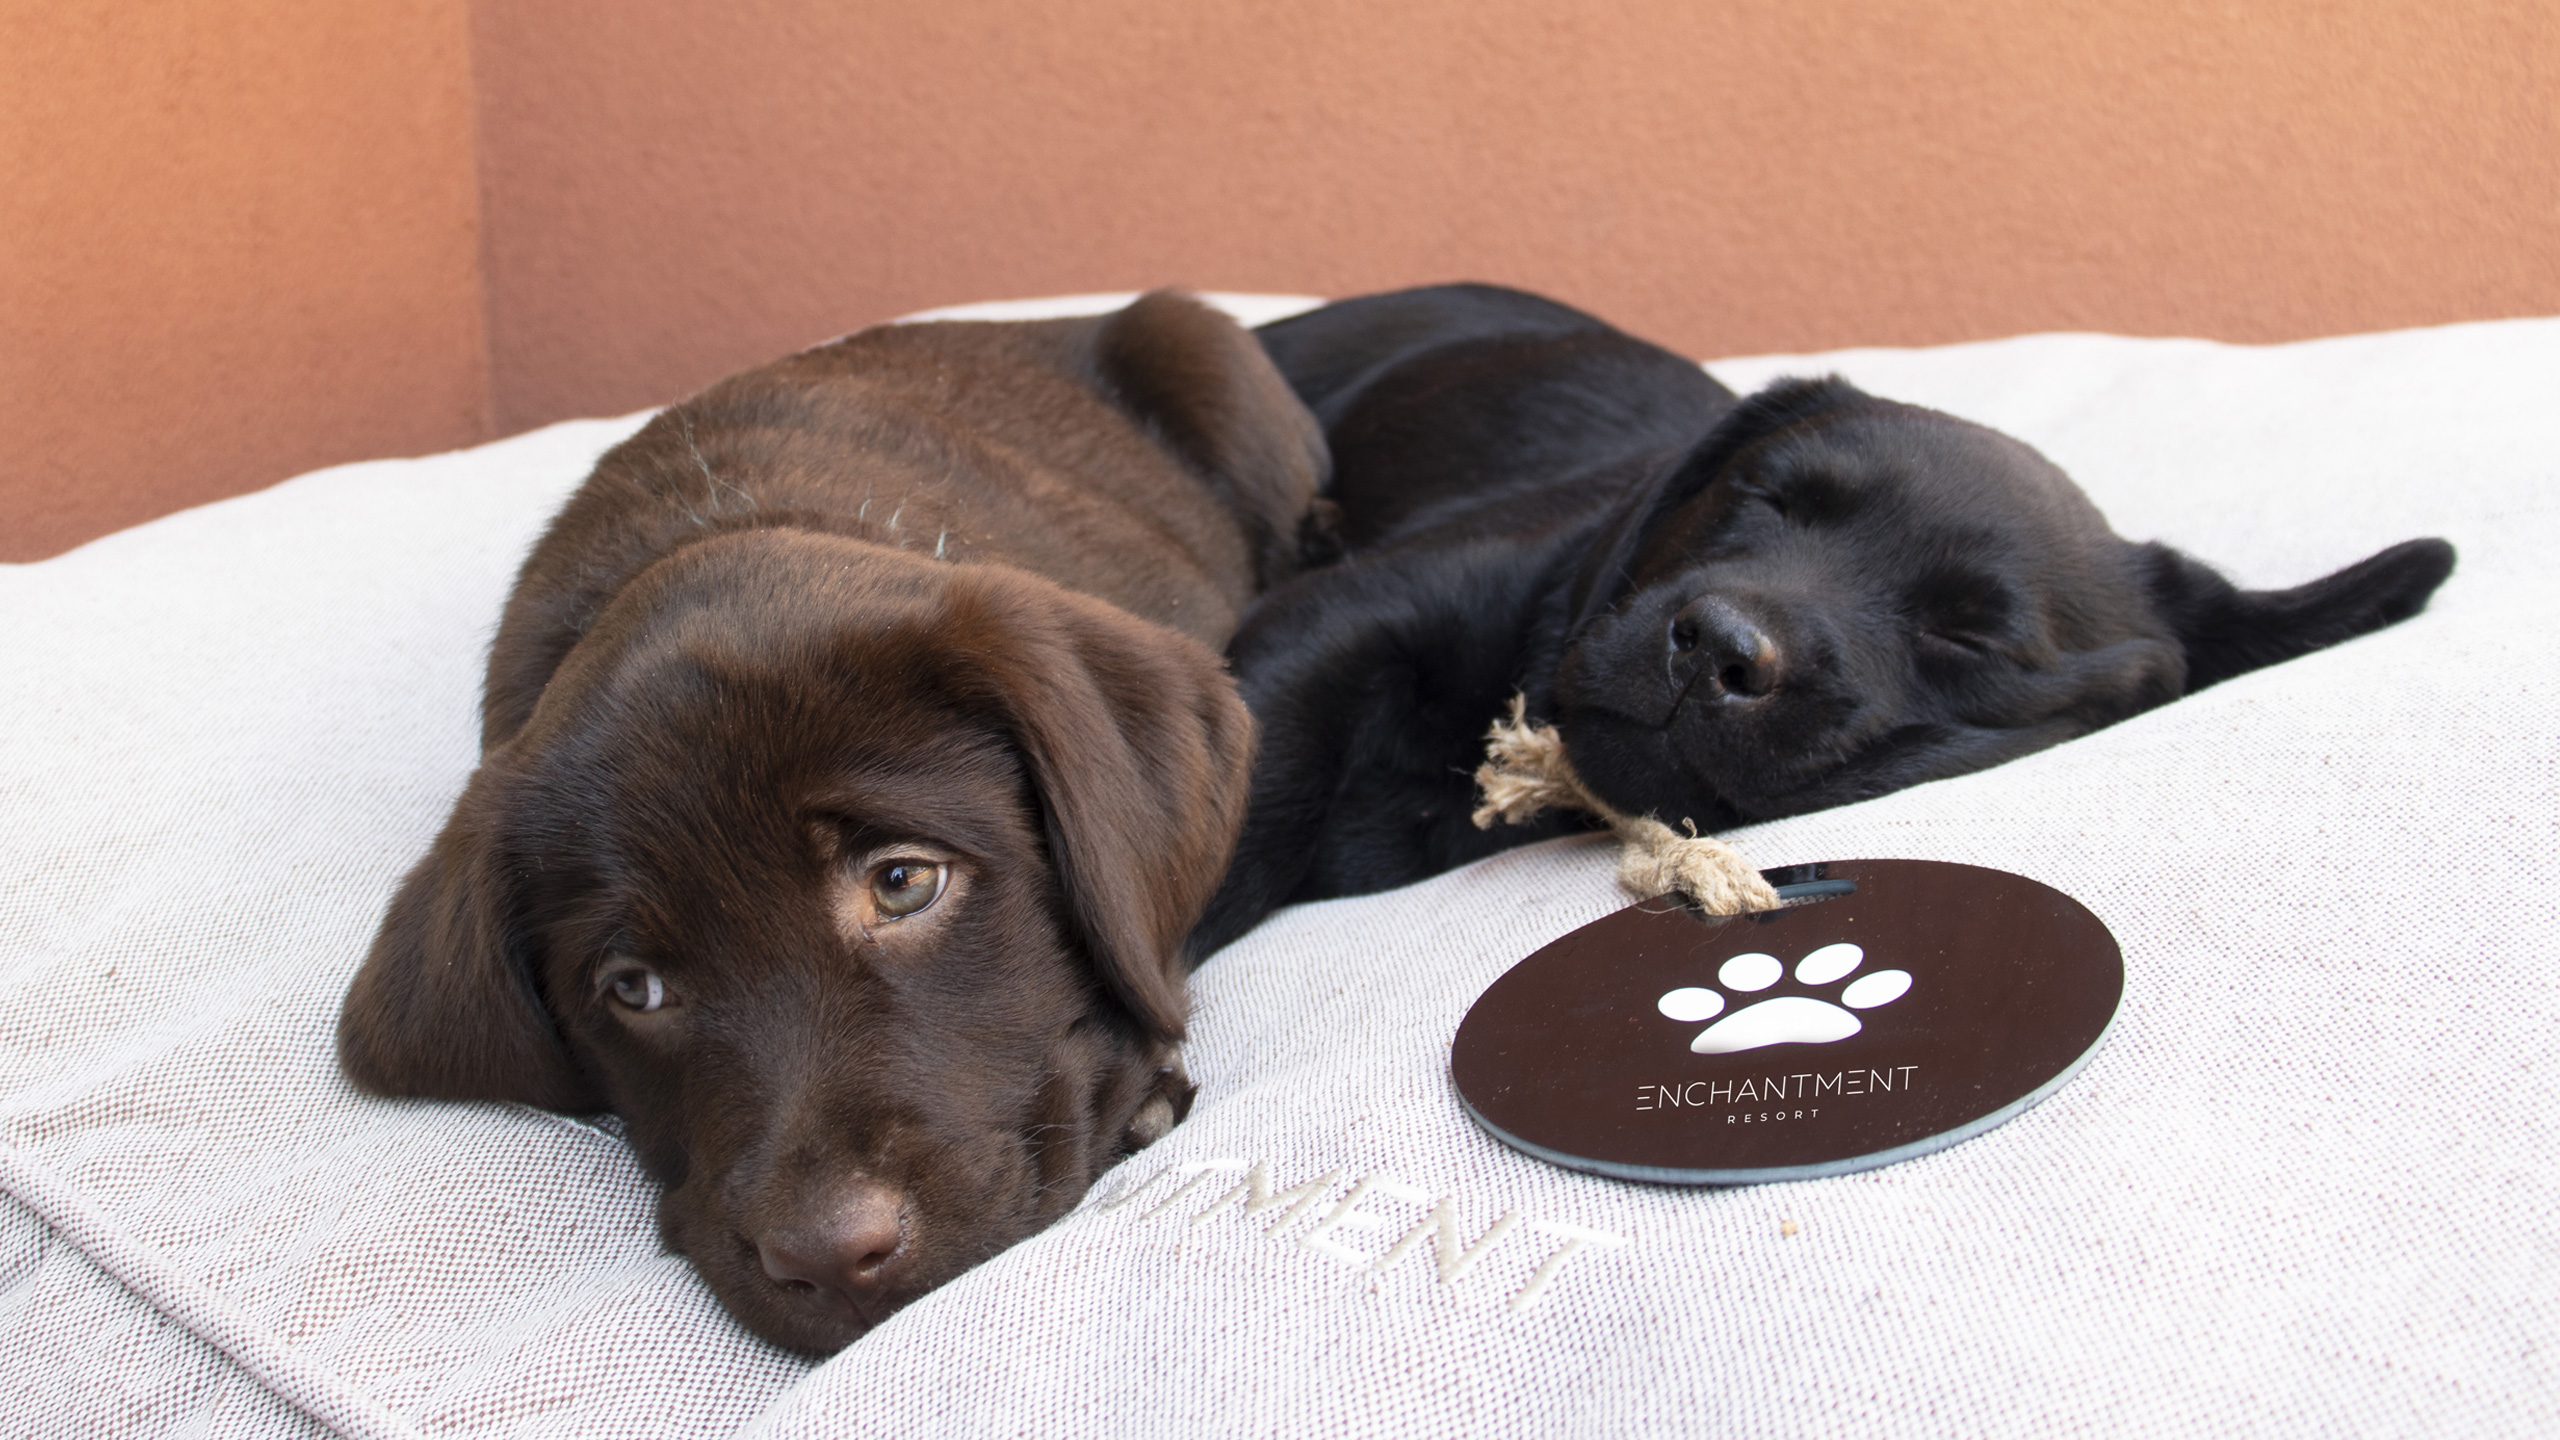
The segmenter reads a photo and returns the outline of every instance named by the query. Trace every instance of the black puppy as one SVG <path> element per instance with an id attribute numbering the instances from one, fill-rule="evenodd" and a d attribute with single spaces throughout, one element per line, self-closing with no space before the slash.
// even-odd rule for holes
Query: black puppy
<path id="1" fill-rule="evenodd" d="M 1264 346 L 1328 432 L 1346 561 L 1272 590 L 1249 615 L 1228 652 L 1263 735 L 1243 841 L 1193 944 L 1205 956 L 1287 902 L 1384 890 L 1586 822 L 1571 817 L 1481 831 L 1469 819 L 1488 724 L 1521 692 L 1531 719 L 1555 724 L 1584 783 L 1615 808 L 1709 831 L 1855 801 L 1987 766 L 2075 737 L 2240 673 L 2339 642 L 2414 614 L 2452 569 L 2452 546 L 2418 539 L 2290 591 L 2243 591 L 2175 549 L 2121 540 L 2069 477 L 2025 444 L 1949 415 L 1875 398 L 1838 379 L 1781 381 L 1743 402 L 1693 364 L 1558 303 L 1494 287 L 1457 285 L 1353 299 L 1263 328 Z"/>

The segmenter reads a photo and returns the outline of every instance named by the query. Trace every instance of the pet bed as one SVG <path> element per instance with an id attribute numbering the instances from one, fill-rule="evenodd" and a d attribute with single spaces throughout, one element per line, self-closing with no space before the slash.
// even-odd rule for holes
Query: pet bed
<path id="1" fill-rule="evenodd" d="M 478 676 L 503 593 L 538 527 L 632 419 L 567 423 L 459 454 L 342 467 L 155 522 L 0 578 L 0 1429 L 17 1435 L 682 1436 L 924 1435 L 2333 1433 L 2470 1435 L 2560 1433 L 2560 1111 L 2551 1098 L 2560 1007 L 2560 644 L 2560 321 L 2531 319 L 2256 348 L 2080 335 L 1714 363 L 1730 385 L 1819 370 L 2019 434 L 2073 472 L 2128 537 L 2169 539 L 2256 586 L 2298 583 L 2412 535 L 2452 538 L 2461 564 L 2425 615 L 2009 765 L 1732 837 L 1760 865 L 1849 857 L 1941 858 L 2019 871 L 2079 897 L 2123 942 L 2129 989 L 2113 1036 L 2079 1080 L 2018 1120 L 1942 1154 L 1840 1179 L 1715 1191 L 1644 1187 L 1555 1170 L 1492 1143 L 1465 1119 L 1447 1081 L 1446 1046 L 1473 997 L 1521 955 L 1623 904 L 1601 839 L 1537 845 L 1403 891 L 1284 910 L 1197 975 L 1189 1121 L 1104 1179 L 1058 1226 L 995 1257 L 822 1365 L 757 1343 L 656 1240 L 650 1191 L 608 1119 L 364 1097 L 335 1070 L 336 1004 L 400 875 L 425 846 L 474 762 Z"/>

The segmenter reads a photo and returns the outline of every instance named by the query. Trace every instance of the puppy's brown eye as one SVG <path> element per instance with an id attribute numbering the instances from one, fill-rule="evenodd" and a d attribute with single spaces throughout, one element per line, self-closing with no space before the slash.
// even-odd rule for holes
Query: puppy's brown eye
<path id="1" fill-rule="evenodd" d="M 917 859 L 901 859 L 884 864 L 873 871 L 870 882 L 873 899 L 880 916 L 885 919 L 899 919 L 916 914 L 931 906 L 943 890 L 948 868 L 945 864 Z"/>
<path id="2" fill-rule="evenodd" d="M 608 973 L 604 979 L 604 989 L 616 1003 L 634 1012 L 649 1013 L 660 1011 L 668 1002 L 668 993 L 662 977 L 652 969 L 640 966 L 624 966 Z"/>

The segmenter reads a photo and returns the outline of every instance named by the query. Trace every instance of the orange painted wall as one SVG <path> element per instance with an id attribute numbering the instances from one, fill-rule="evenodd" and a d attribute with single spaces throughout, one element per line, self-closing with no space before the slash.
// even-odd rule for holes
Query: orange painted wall
<path id="1" fill-rule="evenodd" d="M 2560 309 L 2560 7 L 2549 0 L 1809 0 L 1080 0 L 732 0 L 0 0 L 0 556 L 21 557 L 330 460 L 441 447 L 562 417 L 649 405 L 808 341 L 931 303 L 1156 284 L 1339 293 L 1468 276 L 1542 288 L 1696 354 L 1950 340 L 2063 327 L 2265 340 Z"/>
<path id="2" fill-rule="evenodd" d="M 1464 276 L 1546 289 L 1695 354 L 1935 342 L 2061 327 L 2269 340 L 2560 308 L 2560 4 L 2539 0 L 1295 0 L 1284 3 L 775 0 L 716 8 L 678 0 L 482 0 L 475 9 L 489 225 L 496 414 L 502 428 L 664 399 L 775 352 L 928 303 L 1157 284 L 1338 294 Z"/>
<path id="3" fill-rule="evenodd" d="M 39 558 L 119 527 L 338 461 L 451 448 L 489 434 L 466 0 L 0 0 L 0 561 Z"/>

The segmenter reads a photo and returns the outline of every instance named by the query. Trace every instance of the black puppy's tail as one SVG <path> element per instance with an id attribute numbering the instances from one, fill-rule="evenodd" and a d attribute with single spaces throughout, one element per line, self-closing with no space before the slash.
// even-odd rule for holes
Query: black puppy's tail
<path id="1" fill-rule="evenodd" d="M 2455 566 L 2456 549 L 2440 538 L 2407 541 L 2326 577 L 2288 590 L 2242 591 L 2204 564 L 2157 542 L 2144 547 L 2150 587 L 2184 649 L 2187 661 L 2186 692 L 2191 693 L 2242 673 L 2293 658 L 2396 623 L 2419 612 Z"/>

